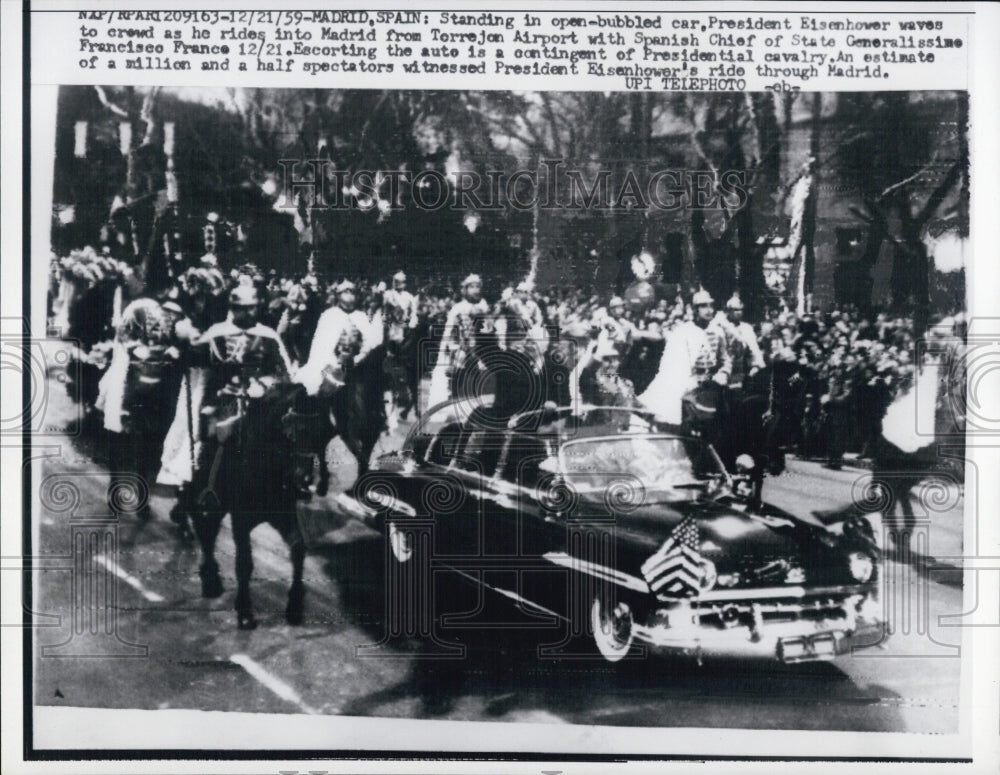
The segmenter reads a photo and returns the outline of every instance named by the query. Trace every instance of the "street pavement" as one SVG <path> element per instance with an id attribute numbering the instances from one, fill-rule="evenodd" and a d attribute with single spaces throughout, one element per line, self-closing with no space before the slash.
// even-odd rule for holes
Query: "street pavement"
<path id="1" fill-rule="evenodd" d="M 887 560 L 882 568 L 883 600 L 892 634 L 882 645 L 831 662 L 788 664 L 652 656 L 611 665 L 595 659 L 543 659 L 537 646 L 560 639 L 559 629 L 526 629 L 523 616 L 503 599 L 490 599 L 471 589 L 459 593 L 469 610 L 482 606 L 480 619 L 503 624 L 484 628 L 438 628 L 441 642 L 465 647 L 461 658 L 441 659 L 426 641 L 387 636 L 385 551 L 382 537 L 352 518 L 335 494 L 303 503 L 301 517 L 310 545 L 305 568 L 305 622 L 293 628 L 282 618 L 290 575 L 287 549 L 276 532 L 266 525 L 255 530 L 253 595 L 260 626 L 252 632 L 238 631 L 232 605 L 235 586 L 232 542 L 226 521 L 216 549 L 227 593 L 215 600 L 200 597 L 197 545 L 180 539 L 167 515 L 173 502 L 169 491 L 153 490 L 150 522 L 114 518 L 105 499 L 109 480 L 100 452 L 84 436 L 57 438 L 58 453 L 44 460 L 35 508 L 35 637 L 34 684 L 36 705 L 77 707 L 199 710 L 635 726 L 732 727 L 754 729 L 955 732 L 958 726 L 961 627 L 954 626 L 963 610 L 960 571 L 964 493 L 955 485 L 943 487 L 917 528 L 919 556 Z M 814 462 L 790 459 L 786 471 L 765 484 L 765 499 L 795 514 L 823 521 L 849 506 L 871 476 L 862 468 L 827 469 Z M 327 454 L 334 474 L 330 493 L 337 493 L 352 482 L 355 464 L 337 439 Z M 47 412 L 54 424 L 69 421 L 75 410 L 54 383 Z M 382 439 L 375 455 L 399 446 L 406 424 Z M 72 481 L 77 501 L 58 486 Z"/>

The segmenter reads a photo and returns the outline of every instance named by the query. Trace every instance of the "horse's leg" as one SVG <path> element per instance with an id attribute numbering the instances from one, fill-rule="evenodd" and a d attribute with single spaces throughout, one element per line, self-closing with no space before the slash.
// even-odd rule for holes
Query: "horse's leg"
<path id="1" fill-rule="evenodd" d="M 420 377 L 418 365 L 418 344 L 414 341 L 409 341 L 405 347 L 403 361 L 403 379 L 407 396 L 407 406 L 403 414 L 407 416 L 411 410 L 415 418 L 419 416 L 419 387 Z"/>
<path id="2" fill-rule="evenodd" d="M 303 620 L 303 608 L 304 594 L 303 575 L 305 552 L 305 544 L 303 536 L 293 512 L 289 518 L 285 533 L 284 538 L 289 547 L 293 573 L 285 614 L 286 621 L 291 625 L 300 625 Z"/>
<path id="3" fill-rule="evenodd" d="M 320 420 L 324 425 L 323 441 L 319 443 L 314 451 L 318 459 L 318 477 L 315 491 L 316 495 L 322 497 L 326 495 L 329 489 L 330 473 L 329 466 L 326 455 L 329 444 L 336 435 L 338 431 L 328 419 L 325 418 Z"/>
<path id="4" fill-rule="evenodd" d="M 253 570 L 252 548 L 250 536 L 251 526 L 247 518 L 237 514 L 232 514 L 232 530 L 235 546 L 235 566 L 237 581 L 237 592 L 235 604 L 239 629 L 246 630 L 255 628 L 257 623 L 253 613 L 250 592 L 250 581 Z"/>
<path id="5" fill-rule="evenodd" d="M 369 471 L 370 463 L 370 459 L 378 439 L 365 439 L 359 443 L 359 451 L 357 455 L 358 463 L 358 474 L 359 478 Z"/>
<path id="6" fill-rule="evenodd" d="M 223 594 L 224 589 L 219 571 L 219 567 L 214 555 L 216 541 L 224 514 L 215 510 L 204 510 L 198 509 L 190 512 L 191 520 L 196 535 L 201 546 L 202 560 L 199 570 L 202 588 L 202 596 L 208 598 L 216 598 Z"/>
<path id="7" fill-rule="evenodd" d="M 318 462 L 318 478 L 315 490 L 316 495 L 321 497 L 327 495 L 329 488 L 330 473 L 328 462 L 326 458 L 326 448 L 324 445 L 317 454 Z"/>
<path id="8" fill-rule="evenodd" d="M 310 460 L 309 470 L 295 486 L 303 488 L 303 498 L 313 480 L 312 465 L 318 464 L 315 492 L 317 496 L 324 496 L 328 493 L 330 474 L 326 458 L 326 450 L 329 443 L 336 434 L 336 430 L 329 417 L 330 407 L 328 401 L 319 396 L 311 397 L 300 397 L 301 405 L 295 406 L 298 411 L 310 418 L 315 417 L 315 426 L 304 431 L 301 442 L 292 442 L 297 447 L 294 453 Z"/>
<path id="9" fill-rule="evenodd" d="M 419 402 L 419 380 L 418 371 L 415 366 L 407 366 L 406 371 L 407 396 L 408 406 L 406 410 L 406 417 L 411 411 L 416 419 L 420 415 Z"/>
<path id="10" fill-rule="evenodd" d="M 366 443 L 359 439 L 356 433 L 347 433 L 340 436 L 342 440 L 349 451 L 356 460 L 357 464 L 357 482 L 367 471 L 369 466 L 368 462 L 368 458 L 365 454 L 366 448 Z M 374 447 L 373 443 L 367 450 L 369 454 Z M 353 484 L 348 492 L 353 492 Z"/>

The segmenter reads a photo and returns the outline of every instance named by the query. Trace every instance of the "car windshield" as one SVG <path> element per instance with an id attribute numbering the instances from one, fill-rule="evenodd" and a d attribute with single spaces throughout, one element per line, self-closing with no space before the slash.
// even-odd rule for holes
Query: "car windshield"
<path id="1" fill-rule="evenodd" d="M 648 491 L 661 491 L 678 498 L 692 497 L 710 483 L 725 475 L 717 457 L 707 445 L 695 439 L 666 436 L 626 435 L 615 437 L 591 438 L 564 443 L 560 453 L 561 468 L 573 487 L 582 492 L 602 491 L 625 477 L 634 478 Z"/>

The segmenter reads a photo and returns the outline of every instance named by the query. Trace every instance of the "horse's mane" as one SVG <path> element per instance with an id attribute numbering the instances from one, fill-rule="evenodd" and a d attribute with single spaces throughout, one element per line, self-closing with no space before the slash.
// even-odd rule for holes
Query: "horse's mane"
<path id="1" fill-rule="evenodd" d="M 251 412 L 259 421 L 258 427 L 261 443 L 279 446 L 291 443 L 284 432 L 284 419 L 288 412 L 299 406 L 307 393 L 303 385 L 289 381 L 280 381 L 268 388 L 264 395 L 253 402 Z"/>

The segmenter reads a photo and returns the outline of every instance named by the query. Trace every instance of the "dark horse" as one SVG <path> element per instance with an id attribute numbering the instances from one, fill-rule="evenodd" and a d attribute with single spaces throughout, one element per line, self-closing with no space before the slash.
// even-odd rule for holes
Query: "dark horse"
<path id="1" fill-rule="evenodd" d="M 359 475 L 365 473 L 384 420 L 382 405 L 382 347 L 378 347 L 348 375 L 345 385 L 328 401 L 308 397 L 303 386 L 292 383 L 277 383 L 258 399 L 244 400 L 243 411 L 218 424 L 224 430 L 209 436 L 198 476 L 198 508 L 192 518 L 204 558 L 200 569 L 203 597 L 218 597 L 223 591 L 219 568 L 213 552 L 223 516 L 230 513 L 236 553 L 237 593 L 235 603 L 239 629 L 251 629 L 256 626 L 249 586 L 253 565 L 250 532 L 265 521 L 275 528 L 289 546 L 293 573 L 285 614 L 288 624 L 301 624 L 303 616 L 304 587 L 302 580 L 305 546 L 297 515 L 298 474 L 295 458 L 305 452 L 320 455 L 321 486 L 328 487 L 329 473 L 322 453 L 333 436 L 339 434 L 358 462 Z"/>
<path id="2" fill-rule="evenodd" d="M 288 418 L 304 391 L 300 384 L 280 383 L 273 386 L 260 399 L 248 400 L 234 397 L 227 407 L 227 418 L 218 422 L 214 433 L 206 435 L 203 463 L 196 474 L 197 507 L 192 515 L 192 522 L 202 550 L 201 578 L 203 597 L 218 597 L 224 591 L 214 553 L 217 536 L 224 516 L 230 513 L 235 547 L 235 567 L 238 587 L 235 603 L 239 629 L 253 629 L 256 625 L 250 594 L 250 580 L 253 569 L 251 531 L 265 521 L 278 531 L 290 549 L 293 575 L 285 616 L 290 625 L 302 622 L 304 589 L 302 580 L 305 546 L 297 518 L 292 459 L 294 453 Z"/>
<path id="3" fill-rule="evenodd" d="M 785 456 L 780 447 L 778 431 L 781 421 L 780 412 L 773 397 L 773 372 L 771 368 L 765 368 L 745 380 L 743 390 L 735 391 L 721 390 L 725 397 L 717 443 L 718 451 L 728 470 L 733 471 L 737 468 L 736 461 L 741 455 L 748 454 L 753 458 L 753 466 L 749 472 L 753 501 L 756 506 L 760 507 L 764 473 L 774 476 L 781 474 L 785 467 Z"/>
<path id="4" fill-rule="evenodd" d="M 397 326 L 390 328 L 385 346 L 383 364 L 387 381 L 387 388 L 392 390 L 393 409 L 398 411 L 401 419 L 405 419 L 412 412 L 419 417 L 418 393 L 419 389 L 419 369 L 418 365 L 420 336 L 419 328 L 404 328 Z"/>
<path id="5" fill-rule="evenodd" d="M 328 493 L 330 474 L 325 457 L 326 445 L 338 435 L 357 461 L 359 477 L 367 472 L 372 451 L 385 426 L 384 392 L 389 380 L 384 371 L 386 352 L 385 345 L 379 345 L 371 350 L 362 361 L 347 371 L 344 385 L 329 397 L 302 397 L 295 408 L 294 442 L 298 455 L 316 456 L 319 460 L 319 473 L 316 488 L 316 494 L 322 496 Z"/>

